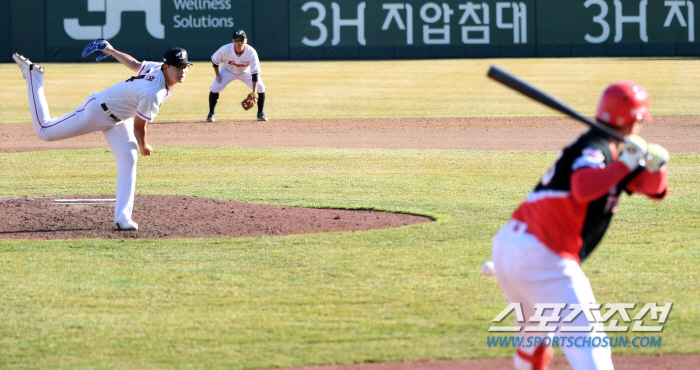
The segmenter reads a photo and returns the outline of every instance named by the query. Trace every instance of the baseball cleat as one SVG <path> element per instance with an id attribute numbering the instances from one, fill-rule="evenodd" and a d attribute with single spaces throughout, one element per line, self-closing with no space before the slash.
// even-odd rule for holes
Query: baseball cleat
<path id="1" fill-rule="evenodd" d="M 125 221 L 115 222 L 114 225 L 114 230 L 122 231 L 137 230 L 138 230 L 138 224 L 131 220 L 123 220 Z"/>
<path id="2" fill-rule="evenodd" d="M 215 119 L 215 115 L 213 114 L 209 114 L 206 119 L 207 122 L 213 122 L 217 121 Z"/>
<path id="3" fill-rule="evenodd" d="M 263 112 L 259 112 L 261 113 L 258 113 L 257 118 L 258 121 L 266 121 L 268 120 L 264 113 Z"/>
<path id="4" fill-rule="evenodd" d="M 13 58 L 18 65 L 22 72 L 25 79 L 27 78 L 28 73 L 32 70 L 38 73 L 44 73 L 44 69 L 38 65 L 34 64 L 29 60 L 25 57 L 17 53 L 13 54 Z"/>

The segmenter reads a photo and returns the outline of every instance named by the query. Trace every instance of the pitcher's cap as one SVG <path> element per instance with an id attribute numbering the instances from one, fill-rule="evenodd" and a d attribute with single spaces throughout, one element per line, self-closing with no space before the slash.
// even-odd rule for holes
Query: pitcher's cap
<path id="1" fill-rule="evenodd" d="M 185 65 L 193 65 L 188 60 L 188 56 L 187 51 L 183 48 L 175 47 L 166 51 L 164 55 L 163 61 L 164 63 L 172 66 L 179 67 Z"/>

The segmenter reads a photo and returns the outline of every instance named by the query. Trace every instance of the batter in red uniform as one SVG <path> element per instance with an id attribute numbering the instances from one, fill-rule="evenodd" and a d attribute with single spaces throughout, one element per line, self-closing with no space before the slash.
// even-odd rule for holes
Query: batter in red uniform
<path id="1" fill-rule="evenodd" d="M 659 145 L 646 143 L 639 135 L 642 120 L 650 121 L 648 93 L 641 85 L 625 81 L 613 84 L 603 92 L 596 115 L 596 120 L 627 138 L 624 143 L 591 129 L 562 151 L 556 162 L 513 214 L 511 220 L 494 236 L 492 254 L 498 283 L 509 301 L 521 304 L 525 321 L 521 326 L 530 327 L 541 325 L 540 320 L 533 319 L 535 303 L 587 304 L 596 302 L 590 283 L 580 267 L 581 261 L 588 257 L 601 240 L 616 210 L 621 193 L 641 193 L 652 199 L 662 200 L 668 193 L 666 163 L 669 158 L 668 152 Z M 558 323 L 556 332 L 520 332 L 524 345 L 515 351 L 514 364 L 516 369 L 546 369 L 554 351 L 552 346 L 526 346 L 527 343 L 538 343 L 545 337 L 577 336 L 584 337 L 579 343 L 590 343 L 594 337 L 606 338 L 599 324 L 594 325 L 582 314 L 569 323 Z M 613 369 L 610 346 L 561 346 L 568 361 L 574 370 Z M 561 328 L 566 326 L 595 327 L 589 332 L 560 332 Z M 601 313 L 593 311 L 597 322 Z"/>

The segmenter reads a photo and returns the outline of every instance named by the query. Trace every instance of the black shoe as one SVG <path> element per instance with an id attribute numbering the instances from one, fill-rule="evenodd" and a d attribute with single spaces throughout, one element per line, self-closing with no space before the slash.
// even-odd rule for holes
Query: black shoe
<path id="1" fill-rule="evenodd" d="M 258 121 L 266 121 L 268 120 L 264 113 L 263 112 L 259 112 L 261 113 L 258 113 L 257 118 Z"/>
<path id="2" fill-rule="evenodd" d="M 207 118 L 206 119 L 207 122 L 215 122 L 215 115 L 213 114 L 208 114 Z"/>

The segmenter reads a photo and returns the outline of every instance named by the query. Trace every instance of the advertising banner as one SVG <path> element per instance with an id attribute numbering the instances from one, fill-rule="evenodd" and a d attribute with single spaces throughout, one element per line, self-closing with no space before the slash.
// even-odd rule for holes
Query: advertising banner
<path id="1" fill-rule="evenodd" d="M 454 0 L 442 2 L 420 1 L 413 0 L 404 2 L 384 1 L 324 0 L 318 1 L 292 0 L 290 12 L 291 21 L 290 43 L 292 47 L 343 46 L 398 46 L 508 44 L 535 44 L 534 0 L 515 2 L 491 1 L 474 3 Z"/>
<path id="2" fill-rule="evenodd" d="M 191 59 L 207 59 L 222 45 L 230 41 L 233 30 L 240 29 L 252 30 L 252 0 L 62 0 L 64 1 L 46 1 L 47 23 L 47 50 L 48 58 L 54 60 L 74 60 L 76 52 L 80 55 L 83 47 L 92 40 L 99 38 L 107 38 L 121 50 L 135 54 L 140 59 L 145 58 L 158 60 L 168 48 L 176 46 L 187 48 Z"/>
<path id="3" fill-rule="evenodd" d="M 293 54 L 322 57 L 345 53 L 349 58 L 354 53 L 367 56 L 374 54 L 383 57 L 466 56 L 480 54 L 500 54 L 500 45 L 512 50 L 535 50 L 535 0 L 512 2 L 499 1 L 471 2 L 450 0 L 441 2 L 408 0 L 400 2 L 386 1 L 322 0 L 318 1 L 292 0 L 290 4 L 290 48 Z M 326 48 L 323 52 L 314 53 L 307 48 Z"/>
<path id="4" fill-rule="evenodd" d="M 0 36 L 0 49 L 11 50 L 26 49 L 26 45 L 35 45 L 28 52 L 35 60 L 80 61 L 80 51 L 90 41 L 103 36 L 122 50 L 141 59 L 159 59 L 167 48 L 178 46 L 186 48 L 192 60 L 207 60 L 217 48 L 230 41 L 232 32 L 237 29 L 246 29 L 250 42 L 265 60 L 309 59 L 410 59 L 442 57 L 460 58 L 466 57 L 667 56 L 698 56 L 700 52 L 696 30 L 697 0 L 485 0 L 477 1 L 453 0 L 240 0 L 0 0 L 0 9 L 5 9 L 6 27 L 13 30 Z M 37 9 L 45 14 L 45 18 L 35 16 Z"/>
<path id="5" fill-rule="evenodd" d="M 366 57 L 374 53 L 383 57 L 470 56 L 615 55 L 672 55 L 693 53 L 695 49 L 695 5 L 693 1 L 599 0 L 459 1 L 455 0 L 435 1 L 406 0 L 402 1 L 318 0 L 290 0 L 290 46 L 292 57 L 322 58 L 331 56 Z"/>
<path id="6" fill-rule="evenodd" d="M 563 1 L 559 0 L 537 0 L 537 39 L 538 45 L 547 46 L 555 45 L 568 47 L 573 55 L 694 55 L 700 50 L 696 46 L 695 25 L 696 13 L 694 1 L 602 0 Z"/>

